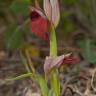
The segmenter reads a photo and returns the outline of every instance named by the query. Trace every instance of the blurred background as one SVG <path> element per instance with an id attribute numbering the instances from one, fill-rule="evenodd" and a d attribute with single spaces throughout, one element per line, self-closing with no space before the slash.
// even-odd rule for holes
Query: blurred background
<path id="1" fill-rule="evenodd" d="M 29 50 L 30 53 L 34 64 L 38 71 L 41 73 L 43 72 L 43 65 L 45 57 L 49 55 L 49 44 L 45 41 L 40 39 L 30 32 L 29 27 L 28 21 L 29 17 L 29 11 L 28 7 L 30 4 L 34 6 L 34 0 L 0 0 L 0 96 L 23 96 L 22 94 L 24 93 L 29 86 L 31 81 L 30 79 L 25 79 L 6 83 L 5 80 L 6 78 L 15 77 L 21 74 L 26 73 L 26 70 L 24 66 L 21 61 L 19 52 L 21 48 Z M 80 60 L 79 64 L 78 64 L 80 68 L 78 69 L 86 68 L 89 66 L 95 66 L 96 62 L 96 0 L 58 0 L 60 1 L 60 5 L 61 17 L 59 25 L 56 30 L 58 46 L 58 55 L 65 54 L 69 52 L 71 52 L 77 56 L 78 56 Z M 42 9 L 43 7 L 43 0 L 38 0 L 41 6 Z M 37 91 L 37 87 L 33 83 L 31 87 L 35 90 L 36 89 Z M 73 65 L 72 69 L 74 70 L 77 68 L 76 66 Z M 76 67 L 75 69 L 73 68 L 74 67 Z"/>

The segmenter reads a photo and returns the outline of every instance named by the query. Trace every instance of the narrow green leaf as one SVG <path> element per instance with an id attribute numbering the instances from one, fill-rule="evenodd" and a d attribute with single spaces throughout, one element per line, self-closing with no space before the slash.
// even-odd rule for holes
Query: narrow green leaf
<path id="1" fill-rule="evenodd" d="M 33 74 L 31 73 L 27 73 L 16 77 L 7 79 L 6 81 L 10 81 L 21 80 L 23 79 L 31 76 L 31 78 Z"/>
<path id="2" fill-rule="evenodd" d="M 42 95 L 43 96 L 48 96 L 49 90 L 46 82 L 42 76 L 38 75 L 36 78 L 38 84 L 39 84 Z"/>

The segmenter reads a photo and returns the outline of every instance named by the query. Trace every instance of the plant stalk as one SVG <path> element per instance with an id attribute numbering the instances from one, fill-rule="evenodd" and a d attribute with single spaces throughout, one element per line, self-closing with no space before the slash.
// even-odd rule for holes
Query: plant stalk
<path id="1" fill-rule="evenodd" d="M 51 86 L 53 94 L 53 96 L 60 96 L 60 88 L 59 75 L 58 69 L 53 69 L 51 73 Z M 57 55 L 57 46 L 56 35 L 55 30 L 53 26 L 53 24 L 50 29 L 50 56 L 56 57 Z"/>

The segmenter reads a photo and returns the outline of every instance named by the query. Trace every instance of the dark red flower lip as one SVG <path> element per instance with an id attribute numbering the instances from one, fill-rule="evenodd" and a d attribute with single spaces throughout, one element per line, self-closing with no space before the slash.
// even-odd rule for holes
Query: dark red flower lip
<path id="1" fill-rule="evenodd" d="M 39 13 L 38 14 L 35 10 L 31 12 L 30 15 L 30 19 L 33 21 L 37 20 L 40 16 Z"/>
<path id="2" fill-rule="evenodd" d="M 30 7 L 30 16 L 29 14 L 30 18 L 29 16 L 30 20 L 30 28 L 32 33 L 33 33 L 38 37 L 46 41 L 48 41 L 49 36 L 48 35 L 47 30 L 48 32 L 48 24 L 49 26 L 48 20 L 41 10 L 33 7 Z"/>
<path id="3" fill-rule="evenodd" d="M 30 13 L 33 13 L 29 15 L 33 15 L 34 13 L 34 18 L 36 16 L 37 17 L 41 16 L 42 17 L 47 19 L 47 18 L 43 12 L 41 12 L 43 11 L 39 9 L 31 6 L 29 7 Z"/>
<path id="4" fill-rule="evenodd" d="M 73 55 L 72 53 L 69 57 L 65 57 L 63 60 L 62 64 L 75 64 L 80 61 L 79 58 L 73 56 Z"/>

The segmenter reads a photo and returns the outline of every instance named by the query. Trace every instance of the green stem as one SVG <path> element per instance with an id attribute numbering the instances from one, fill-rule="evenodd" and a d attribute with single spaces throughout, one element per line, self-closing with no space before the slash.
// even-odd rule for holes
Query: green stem
<path id="1" fill-rule="evenodd" d="M 59 76 L 58 69 L 53 69 L 51 73 L 51 87 L 53 92 L 53 96 L 60 96 L 60 89 Z M 56 35 L 55 30 L 53 26 L 51 26 L 50 30 L 51 28 L 50 33 L 50 56 L 54 56 L 53 57 L 57 56 L 57 46 Z"/>
<path id="2" fill-rule="evenodd" d="M 49 29 L 51 29 L 50 32 L 50 56 L 57 56 L 57 44 L 55 31 L 54 27 L 53 26 Z"/>

